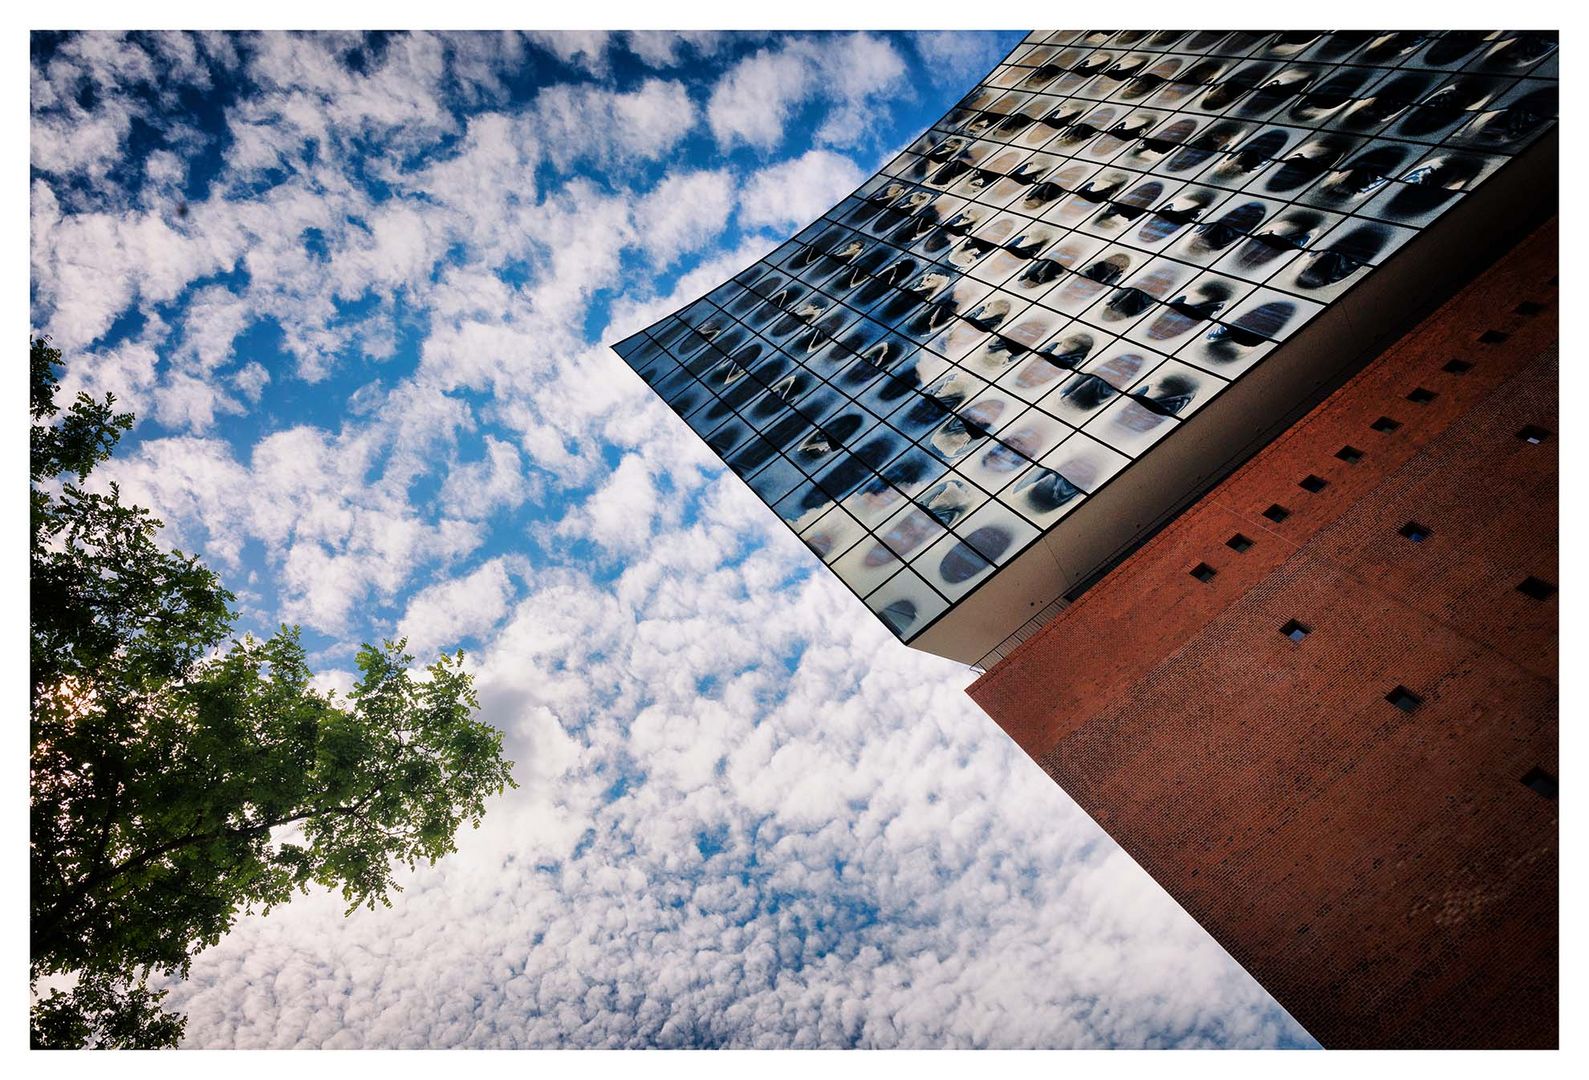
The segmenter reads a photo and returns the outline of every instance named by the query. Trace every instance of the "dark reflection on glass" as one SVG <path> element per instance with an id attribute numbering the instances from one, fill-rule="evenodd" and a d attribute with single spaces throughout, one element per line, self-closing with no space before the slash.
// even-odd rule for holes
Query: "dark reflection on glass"
<path id="1" fill-rule="evenodd" d="M 1413 219 L 1427 214 L 1455 197 L 1458 192 L 1467 189 L 1476 181 L 1484 163 L 1478 159 L 1446 155 L 1426 160 L 1402 177 L 1403 182 L 1385 207 L 1392 217 Z"/>
<path id="2" fill-rule="evenodd" d="M 951 479 L 942 482 L 930 488 L 916 499 L 917 504 L 942 526 L 951 527 L 974 507 L 969 486 L 963 481 Z"/>
<path id="3" fill-rule="evenodd" d="M 614 347 L 641 379 L 901 637 L 910 640 L 1021 550 L 1325 306 L 1345 293 L 1553 123 L 1558 110 L 1554 34 L 1530 32 L 1093 31 L 1055 39 L 1039 34 L 861 187 L 752 267 Z"/>
<path id="4" fill-rule="evenodd" d="M 1505 108 L 1483 114 L 1474 123 L 1470 138 L 1482 145 L 1499 147 L 1521 142 L 1553 120 L 1558 109 L 1558 92 L 1553 87 L 1532 91 Z"/>
<path id="5" fill-rule="evenodd" d="M 1179 150 L 1170 156 L 1165 166 L 1165 171 L 1176 173 L 1188 172 L 1204 165 L 1216 156 L 1225 153 L 1248 133 L 1249 126 L 1229 121 L 1215 122 L 1189 141 Z M 1283 145 L 1283 134 L 1275 146 Z"/>
<path id="6" fill-rule="evenodd" d="M 1263 221 L 1267 211 L 1263 202 L 1248 201 L 1226 212 L 1217 221 L 1198 226 L 1189 242 L 1190 250 L 1195 254 L 1211 253 L 1224 250 L 1239 241 L 1247 239 Z"/>
<path id="7" fill-rule="evenodd" d="M 967 534 L 964 540 L 965 545 L 973 549 L 990 562 L 997 563 L 1013 544 L 1015 538 L 1008 528 L 997 525 L 986 525 L 973 530 Z"/>
<path id="8" fill-rule="evenodd" d="M 1418 49 L 1430 39 L 1428 34 L 1421 32 L 1400 32 L 1379 36 L 1360 53 L 1357 58 L 1360 62 L 1377 65 L 1396 63 Z"/>
<path id="9" fill-rule="evenodd" d="M 1289 119 L 1302 123 L 1316 122 L 1354 99 L 1358 92 L 1368 84 L 1373 74 L 1367 69 L 1356 69 L 1333 74 L 1312 84 L 1287 114 Z"/>
<path id="10" fill-rule="evenodd" d="M 1197 324 L 1211 319 L 1222 310 L 1232 295 L 1229 285 L 1221 280 L 1200 284 L 1194 294 L 1182 294 L 1174 298 L 1148 327 L 1147 336 L 1153 340 L 1164 340 L 1178 337 L 1192 330 Z"/>
<path id="11" fill-rule="evenodd" d="M 1198 386 L 1188 375 L 1172 373 L 1154 383 L 1133 392 L 1133 396 L 1140 405 L 1162 416 L 1174 416 L 1184 411 L 1197 394 Z"/>
<path id="12" fill-rule="evenodd" d="M 1281 71 L 1261 84 L 1244 100 L 1240 102 L 1234 111 L 1235 115 L 1245 117 L 1260 117 L 1272 112 L 1293 98 L 1302 94 L 1313 80 L 1314 73 L 1306 69 L 1292 69 Z"/>
<path id="13" fill-rule="evenodd" d="M 900 599 L 889 604 L 879 612 L 882 621 L 898 636 L 903 636 L 915 621 L 917 616 L 917 606 L 908 599 Z"/>
<path id="14" fill-rule="evenodd" d="M 1048 363 L 1063 370 L 1073 369 L 1081 364 L 1090 353 L 1094 345 L 1094 337 L 1090 334 L 1083 332 L 1069 335 L 1044 345 L 1037 350 L 1037 354 Z"/>
<path id="15" fill-rule="evenodd" d="M 1559 44 L 1556 34 L 1522 32 L 1511 37 L 1498 48 L 1489 59 L 1489 67 L 1508 66 L 1519 68 L 1534 64 L 1555 51 Z"/>
<path id="16" fill-rule="evenodd" d="M 1083 373 L 1075 376 L 1067 382 L 1060 392 L 1063 398 L 1075 407 L 1085 410 L 1095 409 L 1114 397 L 1118 392 L 1113 386 L 1098 376 L 1088 373 Z"/>
<path id="17" fill-rule="evenodd" d="M 1218 324 L 1207 335 L 1210 351 L 1219 360 L 1233 360 L 1239 357 L 1241 349 L 1254 347 L 1277 337 L 1295 313 L 1295 305 L 1287 301 L 1273 301 L 1252 309 L 1228 324 Z"/>
<path id="18" fill-rule="evenodd" d="M 1379 255 L 1389 238 L 1389 230 L 1378 224 L 1364 224 L 1355 227 L 1312 256 L 1305 268 L 1298 275 L 1298 284 L 1305 289 L 1320 289 L 1346 279 Z"/>
<path id="19" fill-rule="evenodd" d="M 1371 31 L 1336 31 L 1329 34 L 1325 40 L 1315 49 L 1313 54 L 1316 59 L 1323 61 L 1337 61 L 1345 59 L 1354 51 L 1372 39 L 1376 35 Z"/>
<path id="20" fill-rule="evenodd" d="M 1409 108 L 1434 85 L 1435 75 L 1420 73 L 1403 73 L 1376 87 L 1375 92 L 1345 112 L 1341 119 L 1341 126 L 1348 130 L 1371 130 L 1379 127 Z"/>
<path id="21" fill-rule="evenodd" d="M 1424 61 L 1432 66 L 1442 67 L 1457 63 L 1474 52 L 1484 44 L 1487 35 L 1483 32 L 1458 30 L 1445 33 L 1441 38 L 1432 43 L 1423 56 Z"/>
<path id="22" fill-rule="evenodd" d="M 1050 514 L 1083 495 L 1082 491 L 1059 473 L 1037 467 L 1015 484 L 1013 494 L 1023 499 L 1030 508 L 1040 514 Z"/>
<path id="23" fill-rule="evenodd" d="M 1241 266 L 1248 269 L 1257 269 L 1281 257 L 1306 248 L 1316 239 L 1326 220 L 1321 213 L 1305 210 L 1294 210 L 1278 216 L 1264 229 L 1257 233 L 1239 249 L 1236 257 Z"/>
<path id="24" fill-rule="evenodd" d="M 1323 135 L 1304 143 L 1288 155 L 1269 177 L 1265 186 L 1267 191 L 1279 193 L 1290 192 L 1309 184 L 1323 174 L 1350 151 L 1354 140 L 1334 135 Z"/>
<path id="25" fill-rule="evenodd" d="M 944 581 L 950 584 L 959 584 L 967 581 L 988 569 L 988 563 L 967 540 L 962 540 L 949 550 L 940 562 L 939 571 Z"/>
<path id="26" fill-rule="evenodd" d="M 1223 112 L 1240 99 L 1254 90 L 1269 77 L 1274 70 L 1274 64 L 1250 63 L 1223 79 L 1204 95 L 1199 104 L 1200 109 L 1210 112 Z"/>
<path id="27" fill-rule="evenodd" d="M 1326 193 L 1342 199 L 1371 193 L 1386 184 L 1397 168 L 1411 155 L 1411 148 L 1385 145 L 1372 148 L 1351 159 L 1329 174 L 1322 186 Z"/>

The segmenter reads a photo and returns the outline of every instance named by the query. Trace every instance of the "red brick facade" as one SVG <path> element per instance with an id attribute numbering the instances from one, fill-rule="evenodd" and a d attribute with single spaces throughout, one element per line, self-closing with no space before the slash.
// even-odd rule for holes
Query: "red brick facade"
<path id="1" fill-rule="evenodd" d="M 1322 1043 L 1330 1047 L 1534 1047 L 1557 1045 L 1557 486 L 1556 227 L 1551 221 L 1170 525 L 969 689 L 972 697 Z M 1419 700 L 1408 712 L 1386 699 L 1400 689 Z M 1548 434 L 1536 444 L 1518 435 L 1528 424 Z"/>

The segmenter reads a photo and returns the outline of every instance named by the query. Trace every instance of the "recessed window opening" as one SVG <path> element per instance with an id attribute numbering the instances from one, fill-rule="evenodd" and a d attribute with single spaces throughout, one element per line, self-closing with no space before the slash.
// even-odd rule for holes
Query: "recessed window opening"
<path id="1" fill-rule="evenodd" d="M 1316 475 L 1310 474 L 1299 482 L 1299 486 L 1305 490 L 1314 493 L 1318 493 L 1328 486 L 1328 482 L 1322 478 Z"/>
<path id="2" fill-rule="evenodd" d="M 1273 504 L 1265 510 L 1264 509 L 1262 516 L 1274 522 L 1278 523 L 1283 521 L 1290 516 L 1290 511 L 1279 504 Z"/>
<path id="3" fill-rule="evenodd" d="M 1446 363 L 1442 368 L 1445 372 L 1459 375 L 1464 374 L 1471 370 L 1474 365 L 1470 362 L 1457 358 L 1453 358 Z"/>
<path id="4" fill-rule="evenodd" d="M 1372 429 L 1379 432 L 1388 433 L 1393 432 L 1401 426 L 1400 422 L 1386 416 L 1382 416 L 1371 424 Z"/>
<path id="5" fill-rule="evenodd" d="M 1406 395 L 1406 400 L 1419 405 L 1425 405 L 1432 401 L 1438 396 L 1435 392 L 1422 387 L 1418 387 Z"/>
<path id="6" fill-rule="evenodd" d="M 1311 628 L 1294 619 L 1287 622 L 1280 630 L 1281 634 L 1294 642 L 1300 642 L 1311 633 Z"/>
<path id="7" fill-rule="evenodd" d="M 1205 563 L 1200 563 L 1190 571 L 1191 576 L 1204 583 L 1210 582 L 1216 575 L 1216 571 Z"/>
<path id="8" fill-rule="evenodd" d="M 1336 452 L 1335 457 L 1349 464 L 1355 464 L 1359 462 L 1365 454 L 1362 451 L 1350 445 L 1346 445 Z"/>
<path id="9" fill-rule="evenodd" d="M 1516 433 L 1516 437 L 1530 444 L 1538 445 L 1548 438 L 1550 434 L 1548 430 L 1533 424 L 1525 425 L 1525 426 Z"/>
<path id="10" fill-rule="evenodd" d="M 1243 553 L 1254 546 L 1254 541 L 1242 534 L 1237 533 L 1226 541 L 1226 545 L 1239 553 Z"/>
<path id="11" fill-rule="evenodd" d="M 1407 521 L 1398 531 L 1401 536 L 1415 543 L 1423 543 L 1431 534 L 1431 529 L 1414 521 Z"/>
<path id="12" fill-rule="evenodd" d="M 1533 301 L 1523 301 L 1514 308 L 1514 313 L 1523 316 L 1533 316 L 1537 315 L 1543 311 L 1545 306 L 1541 303 Z"/>
<path id="13" fill-rule="evenodd" d="M 1548 599 L 1557 592 L 1557 587 L 1553 584 L 1533 576 L 1529 576 L 1522 582 L 1516 586 L 1516 590 L 1536 600 L 1543 601 Z"/>
<path id="14" fill-rule="evenodd" d="M 1477 338 L 1478 342 L 1486 344 L 1497 344 L 1505 342 L 1509 336 L 1507 333 L 1491 329 L 1486 331 Z"/>
<path id="15" fill-rule="evenodd" d="M 1404 712 L 1411 713 L 1417 709 L 1422 703 L 1423 699 L 1405 687 L 1399 685 L 1385 696 L 1385 700 Z"/>
<path id="16" fill-rule="evenodd" d="M 1558 794 L 1558 781 L 1555 775 L 1535 765 L 1520 779 L 1523 784 L 1545 798 L 1555 800 Z"/>

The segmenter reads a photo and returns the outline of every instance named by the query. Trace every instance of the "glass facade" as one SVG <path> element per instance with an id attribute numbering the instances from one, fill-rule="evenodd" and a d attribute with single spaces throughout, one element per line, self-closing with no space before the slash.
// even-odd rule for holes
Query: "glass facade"
<path id="1" fill-rule="evenodd" d="M 1057 32 L 1032 33 L 969 94 L 857 191 L 762 260 L 696 301 L 613 347 L 900 639 L 910 641 L 1359 281 L 1556 122 L 1556 35 L 1527 32 Z"/>

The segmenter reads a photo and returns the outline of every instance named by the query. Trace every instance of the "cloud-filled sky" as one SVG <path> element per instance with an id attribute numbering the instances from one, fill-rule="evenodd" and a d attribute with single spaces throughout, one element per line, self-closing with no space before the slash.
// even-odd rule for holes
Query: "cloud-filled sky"
<path id="1" fill-rule="evenodd" d="M 347 688 L 358 642 L 403 634 L 420 657 L 462 647 L 521 782 L 447 861 L 411 874 L 393 908 L 344 918 L 336 900 L 317 894 L 240 925 L 171 989 L 193 1047 L 414 1046 L 1307 1046 L 1311 1039 L 963 695 L 968 670 L 899 645 L 606 346 L 725 279 L 830 205 L 942 112 L 1021 36 L 1017 33 L 34 35 L 31 76 L 31 313 L 68 359 L 67 391 L 115 392 L 139 420 L 102 476 L 166 521 L 168 541 L 200 554 L 238 595 L 241 631 L 298 623 L 326 688 Z"/>

